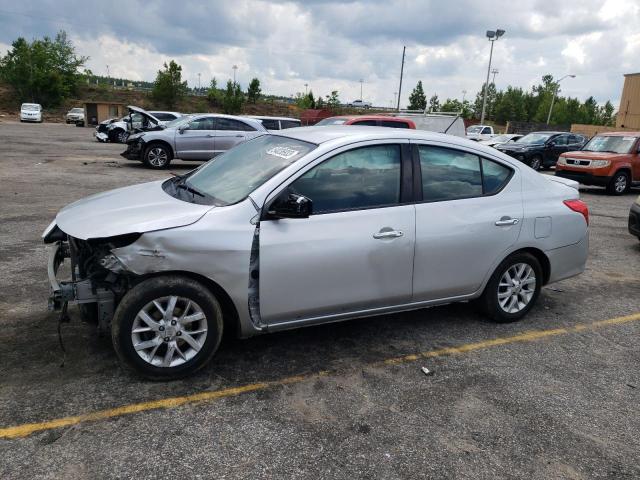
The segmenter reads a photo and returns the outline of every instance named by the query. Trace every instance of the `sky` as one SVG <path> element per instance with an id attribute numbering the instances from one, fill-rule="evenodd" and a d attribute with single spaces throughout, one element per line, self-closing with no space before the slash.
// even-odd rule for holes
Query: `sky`
<path id="1" fill-rule="evenodd" d="M 557 78 L 573 73 L 561 83 L 561 94 L 584 99 L 593 95 L 600 104 L 609 99 L 618 109 L 624 73 L 640 72 L 640 0 L 489 0 L 355 1 L 343 0 L 273 1 L 251 0 L 220 1 L 108 0 L 93 2 L 70 0 L 30 1 L 0 0 L 0 54 L 5 54 L 12 41 L 21 36 L 32 40 L 65 29 L 80 55 L 89 56 L 87 67 L 97 74 L 106 75 L 108 64 L 110 76 L 152 81 L 163 63 L 173 59 L 183 66 L 183 78 L 192 86 L 198 86 L 198 72 L 203 87 L 215 76 L 220 86 L 233 76 L 233 65 L 237 65 L 236 76 L 244 89 L 253 76 L 260 79 L 263 92 L 287 96 L 310 89 L 318 96 L 338 90 L 342 102 L 360 98 L 361 79 L 364 99 L 378 106 L 390 106 L 398 89 L 403 46 L 407 47 L 400 105 L 407 105 L 409 93 L 420 79 L 428 97 L 436 93 L 441 98 L 473 99 L 486 78 L 490 46 L 485 30 L 505 29 L 507 33 L 494 44 L 492 68 L 499 70 L 494 79 L 498 90 L 510 85 L 528 89 L 541 82 L 541 76 L 548 73 Z"/>

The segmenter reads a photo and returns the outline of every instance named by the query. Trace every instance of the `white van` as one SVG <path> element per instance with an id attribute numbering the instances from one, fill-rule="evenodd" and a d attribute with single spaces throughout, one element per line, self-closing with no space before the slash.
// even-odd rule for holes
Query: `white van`
<path id="1" fill-rule="evenodd" d="M 42 122 L 42 107 L 40 104 L 30 103 L 22 103 L 20 111 L 20 121 L 23 122 L 27 121 L 32 122 Z"/>

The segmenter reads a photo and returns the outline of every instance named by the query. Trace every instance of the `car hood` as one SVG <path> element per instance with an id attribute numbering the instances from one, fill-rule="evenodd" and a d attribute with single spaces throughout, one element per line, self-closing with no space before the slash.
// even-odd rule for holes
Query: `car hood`
<path id="1" fill-rule="evenodd" d="M 630 154 L 623 154 L 607 152 L 580 151 L 572 151 L 562 154 L 561 156 L 566 158 L 587 159 L 592 159 L 597 160 L 601 159 L 605 160 L 609 160 L 626 159 Z"/>
<path id="2" fill-rule="evenodd" d="M 540 148 L 541 148 L 545 145 L 541 143 L 539 144 L 523 144 L 519 145 L 515 144 L 511 145 L 512 144 L 503 144 L 499 146 L 500 151 L 501 150 L 520 151 L 525 149 Z"/>
<path id="3" fill-rule="evenodd" d="M 162 122 L 145 110 L 139 107 L 133 106 L 132 107 L 131 105 L 127 107 L 129 111 L 130 115 L 132 113 L 138 113 L 143 116 L 147 118 L 154 123 L 158 125 Z"/>
<path id="4" fill-rule="evenodd" d="M 75 202 L 63 208 L 56 217 L 56 223 L 62 231 L 73 237 L 85 240 L 92 238 L 102 238 L 132 233 L 141 233 L 183 226 L 195 223 L 208 211 L 215 207 L 190 203 L 174 198 L 166 193 L 162 188 L 163 181 L 156 181 L 112 190 L 90 196 Z"/>

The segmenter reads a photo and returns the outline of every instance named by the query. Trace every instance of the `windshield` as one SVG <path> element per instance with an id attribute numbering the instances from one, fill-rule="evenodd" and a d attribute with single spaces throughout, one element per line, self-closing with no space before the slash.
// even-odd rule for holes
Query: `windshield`
<path id="1" fill-rule="evenodd" d="M 37 104 L 22 104 L 21 108 L 22 110 L 31 111 L 39 111 L 41 107 Z"/>
<path id="2" fill-rule="evenodd" d="M 625 154 L 630 152 L 637 138 L 632 136 L 595 136 L 587 143 L 583 149 L 584 151 L 605 152 Z"/>
<path id="3" fill-rule="evenodd" d="M 188 178 L 186 185 L 213 198 L 215 204 L 221 206 L 237 203 L 247 197 L 250 193 L 279 172 L 317 147 L 313 144 L 294 139 L 273 135 L 264 135 L 243 143 L 213 159 Z"/>
<path id="4" fill-rule="evenodd" d="M 70 113 L 82 113 L 85 111 L 81 108 L 72 108 L 70 111 Z"/>
<path id="5" fill-rule="evenodd" d="M 531 133 L 519 139 L 518 142 L 520 144 L 542 144 L 546 142 L 550 138 L 554 135 L 551 134 Z"/>
<path id="6" fill-rule="evenodd" d="M 316 126 L 337 125 L 341 125 L 345 123 L 346 119 L 342 118 L 338 118 L 332 117 L 334 118 L 327 118 L 322 120 L 316 124 Z"/>
<path id="7" fill-rule="evenodd" d="M 472 133 L 470 134 L 476 133 L 480 133 L 483 127 L 481 126 L 472 126 L 468 128 L 467 129 L 467 133 Z"/>
<path id="8" fill-rule="evenodd" d="M 494 142 L 498 143 L 503 142 L 509 142 L 512 138 L 512 136 L 510 135 L 499 135 L 497 136 L 492 138 L 491 141 Z"/>

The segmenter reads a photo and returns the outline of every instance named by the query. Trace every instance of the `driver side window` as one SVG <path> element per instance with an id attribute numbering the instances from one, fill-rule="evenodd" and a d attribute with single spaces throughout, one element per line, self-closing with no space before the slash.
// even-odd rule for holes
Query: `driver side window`
<path id="1" fill-rule="evenodd" d="M 315 167 L 293 182 L 289 187 L 288 192 L 305 196 L 312 201 L 314 214 L 387 206 L 398 204 L 400 200 L 401 156 L 399 145 L 378 145 L 376 146 L 362 147 L 341 153 Z"/>

